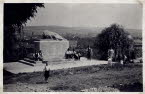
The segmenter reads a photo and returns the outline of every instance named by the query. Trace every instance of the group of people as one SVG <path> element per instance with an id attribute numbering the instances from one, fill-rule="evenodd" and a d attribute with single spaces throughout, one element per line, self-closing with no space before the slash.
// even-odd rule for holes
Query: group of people
<path id="1" fill-rule="evenodd" d="M 81 53 L 77 53 L 73 48 L 72 52 L 70 49 L 68 49 L 65 54 L 66 54 L 66 59 L 73 59 L 71 58 L 78 60 L 79 60 L 81 55 L 79 54 Z M 44 73 L 45 81 L 47 82 L 50 75 L 50 69 L 48 65 L 48 62 L 46 62 L 46 65 L 44 69 Z M 111 65 L 112 65 L 112 61 L 114 57 L 114 50 L 113 49 L 109 49 L 108 52 L 108 64 Z M 123 65 L 123 64 L 127 62 L 127 56 L 125 55 L 122 56 L 118 55 L 118 62 Z M 86 49 L 87 53 L 87 58 L 90 60 L 92 56 L 92 50 L 88 45 L 87 51 Z M 39 59 L 43 59 L 42 58 L 38 58 L 40 56 L 41 57 L 42 55 L 41 51 L 38 51 L 40 52 L 36 54 L 37 59 L 35 60 Z"/>
<path id="2" fill-rule="evenodd" d="M 80 60 L 81 54 L 75 51 L 75 49 L 71 50 L 70 49 L 69 47 L 65 54 L 66 59 L 71 59 Z M 46 65 L 44 69 L 44 73 L 45 81 L 47 82 L 48 79 L 50 75 L 50 69 L 48 65 L 48 62 L 44 62 L 46 63 Z M 115 54 L 113 49 L 109 49 L 108 52 L 108 64 L 111 65 L 112 65 L 113 57 L 114 59 L 114 54 Z M 123 65 L 124 64 L 127 62 L 127 56 L 125 55 L 120 55 L 120 53 L 117 57 L 119 63 Z M 43 52 L 39 51 L 35 53 L 35 60 L 37 61 L 38 60 L 42 60 L 43 62 L 42 53 Z M 91 48 L 90 47 L 89 45 L 87 49 L 86 48 L 87 54 L 87 59 L 90 60 L 91 60 L 92 56 L 92 52 L 93 53 Z"/>
<path id="3" fill-rule="evenodd" d="M 33 56 L 36 62 L 37 61 L 43 61 L 43 58 L 41 50 L 39 51 L 35 51 L 34 56 Z"/>
<path id="4" fill-rule="evenodd" d="M 118 54 L 117 57 L 117 61 L 121 64 L 123 65 L 124 64 L 127 62 L 127 56 L 126 55 Z M 112 61 L 114 57 L 114 50 L 112 48 L 108 50 L 108 64 L 111 65 L 112 65 Z"/>
<path id="5" fill-rule="evenodd" d="M 78 53 L 74 50 L 76 49 L 70 50 L 70 49 L 69 47 L 65 54 L 65 58 L 67 59 L 71 59 L 80 60 L 80 55 L 81 57 L 80 53 Z"/>
<path id="6" fill-rule="evenodd" d="M 73 49 L 72 51 L 69 47 L 65 54 L 65 58 L 67 59 L 71 59 L 80 60 L 81 55 L 78 51 L 77 53 L 73 47 Z M 86 56 L 88 60 L 91 60 L 93 51 L 92 50 L 89 45 L 86 50 L 87 53 Z"/>

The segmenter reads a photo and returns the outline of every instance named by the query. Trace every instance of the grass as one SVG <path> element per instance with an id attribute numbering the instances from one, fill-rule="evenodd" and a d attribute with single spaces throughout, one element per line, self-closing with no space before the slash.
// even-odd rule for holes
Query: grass
<path id="1" fill-rule="evenodd" d="M 114 64 L 112 67 L 105 65 L 101 65 L 85 67 L 72 68 L 68 69 L 64 69 L 52 71 L 51 72 L 48 82 L 49 83 L 44 83 L 44 81 L 43 72 L 26 73 L 14 75 L 13 74 L 5 75 L 7 74 L 4 70 L 4 86 L 6 85 L 20 83 L 24 83 L 36 85 L 43 85 L 48 88 L 55 91 L 66 91 L 64 92 L 71 91 L 80 91 L 84 89 L 96 88 L 105 87 L 109 87 L 118 89 L 120 91 L 130 92 L 131 91 L 133 92 L 142 91 L 142 65 L 134 64 L 128 64 L 124 66 Z"/>

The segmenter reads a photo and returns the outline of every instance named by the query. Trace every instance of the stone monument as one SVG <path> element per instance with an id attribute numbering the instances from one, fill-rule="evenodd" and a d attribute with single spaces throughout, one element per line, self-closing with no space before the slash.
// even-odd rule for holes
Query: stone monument
<path id="1" fill-rule="evenodd" d="M 69 41 L 63 38 L 59 35 L 57 33 L 49 32 L 51 31 L 46 31 L 42 33 L 46 35 L 46 38 L 47 39 L 40 39 L 36 41 L 34 41 L 35 49 L 36 51 L 40 51 L 42 52 L 43 60 L 46 61 L 56 61 L 61 60 L 65 57 L 65 53 L 69 47 Z M 47 38 L 48 35 L 49 38 Z"/>

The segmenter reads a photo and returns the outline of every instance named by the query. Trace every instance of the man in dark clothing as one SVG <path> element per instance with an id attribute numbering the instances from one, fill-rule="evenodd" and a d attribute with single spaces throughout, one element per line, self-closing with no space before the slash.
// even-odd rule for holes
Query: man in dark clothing
<path id="1" fill-rule="evenodd" d="M 90 46 L 88 46 L 87 51 L 87 59 L 91 60 L 92 54 L 92 48 L 91 50 Z"/>
<path id="2" fill-rule="evenodd" d="M 35 51 L 35 61 L 38 61 L 38 53 L 39 52 Z"/>
<path id="3" fill-rule="evenodd" d="M 45 65 L 44 72 L 45 82 L 48 82 L 48 79 L 50 75 L 50 69 L 48 67 L 48 63 L 46 61 L 46 67 Z"/>

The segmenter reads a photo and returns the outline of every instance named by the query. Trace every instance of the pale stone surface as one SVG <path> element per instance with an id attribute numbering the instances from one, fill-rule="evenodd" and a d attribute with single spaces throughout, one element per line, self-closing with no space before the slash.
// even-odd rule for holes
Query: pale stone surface
<path id="1" fill-rule="evenodd" d="M 69 41 L 65 40 L 60 40 L 62 41 L 56 40 L 51 40 L 45 39 L 47 40 L 34 41 L 35 45 L 35 49 L 39 51 L 40 50 L 41 50 L 43 57 L 44 61 L 54 61 L 63 59 L 65 55 L 65 53 L 69 47 Z"/>
<path id="2" fill-rule="evenodd" d="M 107 61 L 93 60 L 88 60 L 84 58 L 80 58 L 82 59 L 80 61 L 70 60 L 65 60 L 65 59 L 61 61 L 53 62 L 49 62 L 48 68 L 49 66 L 50 68 L 50 70 L 64 69 L 76 67 L 87 66 L 98 65 L 102 64 L 106 64 L 108 63 Z M 32 72 L 43 71 L 43 70 L 45 66 L 45 64 L 39 63 L 39 66 L 35 65 L 37 66 L 32 66 L 17 62 L 12 62 L 10 63 L 4 63 L 4 69 L 11 72 L 16 74 L 19 73 Z"/>

